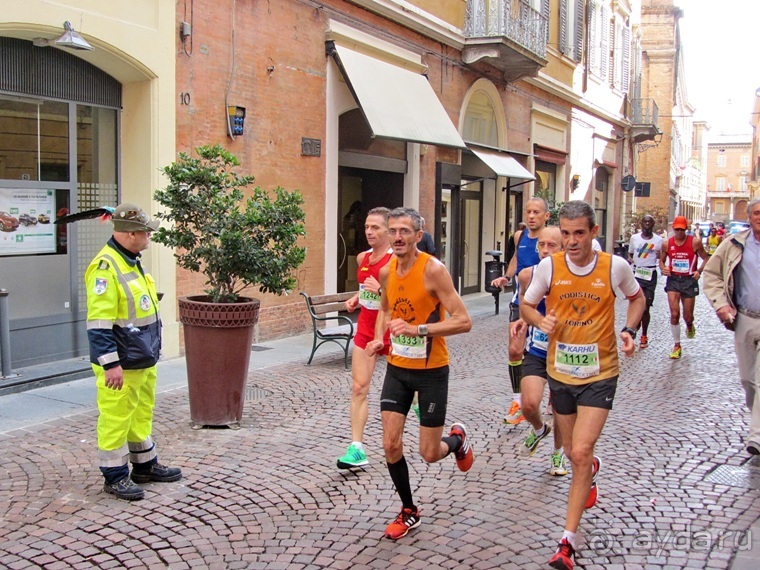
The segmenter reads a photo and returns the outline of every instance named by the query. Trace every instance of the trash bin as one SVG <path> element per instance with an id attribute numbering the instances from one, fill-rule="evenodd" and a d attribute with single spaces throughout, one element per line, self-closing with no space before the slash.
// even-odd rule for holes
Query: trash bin
<path id="1" fill-rule="evenodd" d="M 495 314 L 499 315 L 499 298 L 502 288 L 490 285 L 492 281 L 497 278 L 502 277 L 503 273 L 503 263 L 501 260 L 502 252 L 497 250 L 490 250 L 485 252 L 485 254 L 493 257 L 493 260 L 485 261 L 485 291 L 490 293 L 494 296 L 495 306 Z"/>
<path id="2" fill-rule="evenodd" d="M 628 256 L 628 245 L 622 240 L 616 240 L 616 244 L 614 248 L 614 254 L 623 258 L 627 260 Z"/>
<path id="3" fill-rule="evenodd" d="M 502 251 L 490 250 L 485 253 L 488 255 L 493 256 L 494 259 L 485 262 L 485 291 L 493 294 L 501 292 L 501 287 L 495 287 L 491 285 L 491 282 L 503 275 L 503 265 L 500 260 L 502 253 Z"/>

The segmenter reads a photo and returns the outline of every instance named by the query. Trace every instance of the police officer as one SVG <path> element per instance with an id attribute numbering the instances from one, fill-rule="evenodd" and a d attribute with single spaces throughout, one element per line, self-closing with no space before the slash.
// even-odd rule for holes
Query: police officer
<path id="1" fill-rule="evenodd" d="M 100 469 L 105 479 L 104 491 L 124 500 L 136 500 L 144 498 L 144 491 L 137 483 L 178 481 L 182 475 L 180 469 L 168 467 L 158 463 L 155 445 L 151 438 L 157 371 L 156 367 L 161 347 L 161 327 L 155 283 L 150 275 L 145 273 L 140 262 L 141 253 L 149 246 L 151 232 L 158 228 L 159 221 L 150 219 L 138 205 L 126 203 L 116 207 L 112 219 L 115 233 L 91 262 L 85 274 L 87 297 L 87 328 L 90 350 L 90 358 L 96 378 L 99 415 L 97 429 Z M 134 464 L 131 478 L 126 456 Z"/>

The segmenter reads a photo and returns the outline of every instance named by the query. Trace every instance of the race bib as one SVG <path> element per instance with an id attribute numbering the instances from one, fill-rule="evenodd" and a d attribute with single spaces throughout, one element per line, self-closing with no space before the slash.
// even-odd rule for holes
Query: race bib
<path id="1" fill-rule="evenodd" d="M 577 378 L 588 378 L 599 374 L 600 370 L 598 344 L 571 344 L 557 343 L 555 358 L 555 367 L 557 371 Z"/>
<path id="2" fill-rule="evenodd" d="M 654 272 L 654 268 L 650 267 L 635 267 L 634 273 L 636 278 L 647 281 L 652 281 L 652 276 Z"/>
<path id="3" fill-rule="evenodd" d="M 688 259 L 676 259 L 672 261 L 672 270 L 678 273 L 686 274 L 690 273 L 690 263 Z"/>
<path id="4" fill-rule="evenodd" d="M 532 330 L 531 342 L 534 347 L 540 350 L 548 351 L 548 335 L 537 327 L 533 327 Z"/>
<path id="5" fill-rule="evenodd" d="M 427 337 L 401 335 L 397 337 L 393 336 L 390 337 L 392 351 L 395 356 L 413 359 L 425 359 L 427 356 Z"/>
<path id="6" fill-rule="evenodd" d="M 371 310 L 380 310 L 381 306 L 381 300 L 380 296 L 376 294 L 371 292 L 365 288 L 364 284 L 359 284 L 359 304 L 364 308 Z"/>

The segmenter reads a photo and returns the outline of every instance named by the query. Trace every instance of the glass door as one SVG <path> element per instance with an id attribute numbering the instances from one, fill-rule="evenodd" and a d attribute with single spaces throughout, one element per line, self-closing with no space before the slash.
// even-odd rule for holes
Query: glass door
<path id="1" fill-rule="evenodd" d="M 482 209 L 482 194 L 479 182 L 467 184 L 459 194 L 459 233 L 460 237 L 459 260 L 459 290 L 461 295 L 475 293 L 480 291 L 481 271 L 482 262 L 480 253 L 482 229 L 481 225 Z"/>

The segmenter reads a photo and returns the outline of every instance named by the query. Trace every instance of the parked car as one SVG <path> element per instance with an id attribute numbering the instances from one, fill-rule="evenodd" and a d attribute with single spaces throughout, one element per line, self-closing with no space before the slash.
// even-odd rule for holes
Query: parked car
<path id="1" fill-rule="evenodd" d="M 39 213 L 38 218 L 39 223 L 47 224 L 50 223 L 50 216 L 46 214 L 40 214 Z"/>
<path id="2" fill-rule="evenodd" d="M 11 232 L 16 230 L 19 226 L 19 221 L 16 217 L 12 216 L 6 212 L 0 211 L 0 230 L 7 232 Z"/>
<path id="3" fill-rule="evenodd" d="M 751 228 L 749 222 L 743 221 L 731 221 L 728 230 L 728 234 L 732 235 L 744 230 Z"/>
<path id="4" fill-rule="evenodd" d="M 37 218 L 28 214 L 24 213 L 19 216 L 19 222 L 24 225 L 27 226 L 32 225 L 36 225 L 38 222 Z"/>

